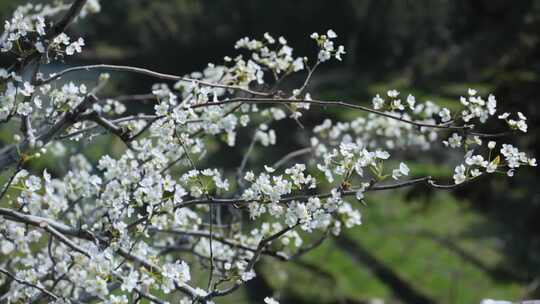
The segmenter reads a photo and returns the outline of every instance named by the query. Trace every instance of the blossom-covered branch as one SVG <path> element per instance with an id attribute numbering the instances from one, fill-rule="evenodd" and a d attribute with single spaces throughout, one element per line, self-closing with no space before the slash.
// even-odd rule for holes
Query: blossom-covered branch
<path id="1" fill-rule="evenodd" d="M 536 165 L 536 160 L 517 148 L 508 136 L 528 131 L 527 118 L 523 113 L 499 113 L 494 95 L 481 96 L 472 88 L 459 99 L 459 108 L 452 111 L 430 100 L 422 101 L 394 90 L 374 96 L 371 105 L 313 98 L 309 86 L 319 67 L 329 60 L 341 60 L 345 53 L 334 30 L 310 35 L 315 43 L 316 57 L 296 56 L 285 38 L 265 34 L 262 39 L 241 38 L 235 45 L 237 55 L 224 57 L 220 64 L 209 64 L 203 71 L 184 76 L 171 75 L 137 67 L 100 64 L 73 67 L 45 76 L 41 68 L 82 52 L 86 43 L 82 37 L 72 38 L 65 32 L 71 23 L 100 9 L 98 1 L 76 1 L 69 6 L 22 6 L 15 11 L 0 39 L 0 51 L 13 57 L 13 68 L 0 69 L 0 126 L 12 134 L 0 151 L 0 170 L 14 169 L 1 189 L 0 226 L 0 285 L 13 280 L 0 299 L 10 302 L 32 302 L 47 298 L 60 303 L 123 303 L 142 298 L 159 304 L 178 297 L 181 303 L 210 303 L 216 298 L 231 294 L 256 276 L 255 265 L 266 256 L 288 262 L 318 247 L 326 238 L 362 223 L 361 204 L 369 200 L 370 193 L 419 186 L 450 190 L 496 172 L 512 177 L 517 169 Z M 112 80 L 108 73 L 99 74 L 94 85 L 75 81 L 79 75 L 91 70 L 112 71 L 142 74 L 161 81 L 144 93 L 105 97 L 101 93 Z M 422 176 L 408 167 L 403 149 L 428 157 L 432 151 L 459 159 L 447 177 Z M 95 162 L 70 147 L 92 143 L 98 135 L 123 142 L 120 153 L 103 153 Z M 280 124 L 292 119 L 305 141 L 276 157 L 272 148 L 296 130 L 283 134 Z M 330 107 L 358 110 L 351 121 L 333 121 L 325 110 Z M 33 169 L 33 161 L 46 155 L 66 164 L 64 171 L 53 168 Z M 236 146 L 243 155 L 224 169 L 210 165 Z M 316 125 L 308 125 L 303 117 L 315 107 L 325 117 Z M 295 72 L 305 78 L 298 83 L 283 84 Z M 131 106 L 133 102 L 152 102 L 150 109 Z M 237 134 L 249 134 L 248 146 L 243 147 Z M 489 120 L 499 129 L 495 132 L 485 132 Z M 262 164 L 253 165 L 255 156 L 267 155 Z M 202 286 L 195 277 L 210 278 Z M 62 79 L 70 73 L 74 80 Z M 267 298 L 266 303 L 278 302 Z"/>
<path id="2" fill-rule="evenodd" d="M 228 85 L 220 83 L 215 83 L 179 76 L 161 73 L 138 67 L 114 65 L 98 64 L 100 65 L 91 65 L 74 67 L 66 69 L 57 73 L 53 74 L 48 78 L 37 81 L 36 85 L 41 85 L 46 84 L 60 78 L 65 75 L 71 73 L 83 71 L 97 70 L 122 71 L 146 75 L 156 78 L 166 80 L 194 83 L 198 85 L 240 91 L 254 95 L 267 96 L 269 93 L 254 91 L 243 87 L 232 85 Z"/>

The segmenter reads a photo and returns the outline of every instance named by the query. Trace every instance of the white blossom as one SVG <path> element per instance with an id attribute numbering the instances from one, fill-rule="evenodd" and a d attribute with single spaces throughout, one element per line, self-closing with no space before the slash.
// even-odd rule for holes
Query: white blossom
<path id="1" fill-rule="evenodd" d="M 402 162 L 401 162 L 398 169 L 394 169 L 392 172 L 392 177 L 397 180 L 398 179 L 402 176 L 406 176 L 409 174 L 410 170 L 406 164 Z"/>
<path id="2" fill-rule="evenodd" d="M 467 180 L 466 172 L 466 169 L 464 165 L 463 164 L 459 164 L 455 169 L 453 177 L 454 179 L 455 184 L 460 184 Z"/>
<path id="3" fill-rule="evenodd" d="M 279 304 L 279 302 L 273 298 L 269 297 L 265 297 L 264 302 L 266 304 Z"/>

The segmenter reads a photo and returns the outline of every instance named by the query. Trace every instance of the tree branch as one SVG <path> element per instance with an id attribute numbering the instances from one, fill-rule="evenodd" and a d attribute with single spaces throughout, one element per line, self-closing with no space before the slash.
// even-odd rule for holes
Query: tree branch
<path id="1" fill-rule="evenodd" d="M 47 39 L 53 39 L 57 36 L 64 32 L 67 28 L 78 15 L 88 0 L 75 0 L 72 4 L 68 11 L 62 18 L 61 20 L 57 22 L 54 26 L 50 28 L 45 37 Z"/>
<path id="2" fill-rule="evenodd" d="M 234 85 L 228 85 L 208 82 L 204 81 L 180 76 L 156 72 L 148 69 L 129 66 L 114 65 L 102 64 L 98 64 L 96 65 L 90 65 L 74 67 L 66 69 L 57 73 L 53 74 L 48 78 L 38 81 L 37 85 L 45 84 L 55 80 L 67 74 L 79 71 L 85 71 L 99 69 L 116 71 L 129 72 L 146 75 L 152 77 L 166 80 L 188 82 L 197 84 L 203 86 L 213 87 L 226 89 L 240 91 L 257 96 L 268 96 L 271 94 L 252 90 L 248 88 Z"/>
<path id="3" fill-rule="evenodd" d="M 364 111 L 413 125 L 419 127 L 435 128 L 455 130 L 471 129 L 473 125 L 453 126 L 447 123 L 441 124 L 433 124 L 410 120 L 387 113 L 363 106 L 341 101 L 333 101 L 298 99 L 268 98 L 256 98 L 238 97 L 214 102 L 209 102 L 201 104 L 192 105 L 191 108 L 196 108 L 212 106 L 216 106 L 239 102 L 258 104 L 287 104 L 304 103 L 321 106 L 333 106 Z"/>
<path id="4" fill-rule="evenodd" d="M 64 130 L 69 126 L 77 121 L 78 117 L 93 103 L 97 101 L 97 98 L 93 95 L 87 95 L 84 100 L 71 111 L 64 114 L 54 125 L 44 132 L 36 137 L 36 142 L 40 142 L 43 146 L 53 139 L 56 135 Z M 27 139 L 24 142 L 6 147 L 0 151 L 0 170 L 3 171 L 7 167 L 19 161 L 19 152 L 23 153 L 30 148 L 30 144 Z"/>
<path id="5" fill-rule="evenodd" d="M 303 148 L 289 153 L 284 156 L 279 160 L 272 165 L 273 168 L 276 169 L 287 163 L 290 160 L 296 157 L 301 156 L 305 154 L 309 154 L 312 150 L 311 146 L 306 148 Z"/>
<path id="6" fill-rule="evenodd" d="M 47 295 L 55 300 L 59 300 L 60 299 L 57 295 L 50 291 L 40 286 L 18 278 L 14 275 L 12 274 L 8 271 L 2 268 L 0 268 L 0 273 L 1 273 L 20 284 L 28 286 L 36 289 Z"/>

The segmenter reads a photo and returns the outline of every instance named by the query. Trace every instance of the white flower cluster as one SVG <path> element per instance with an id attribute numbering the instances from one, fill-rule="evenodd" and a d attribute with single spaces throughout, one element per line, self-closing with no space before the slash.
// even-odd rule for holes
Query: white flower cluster
<path id="1" fill-rule="evenodd" d="M 449 140 L 444 140 L 443 143 L 445 146 L 453 148 L 458 148 L 462 146 L 463 137 L 461 136 L 457 133 L 452 133 L 452 136 L 447 139 Z"/>
<path id="2" fill-rule="evenodd" d="M 310 176 L 304 176 L 305 165 L 298 165 L 287 170 L 287 175 L 275 175 L 271 177 L 268 173 L 274 173 L 274 169 L 267 166 L 265 168 L 266 172 L 261 173 L 258 177 L 255 177 L 254 173 L 250 171 L 246 173 L 244 179 L 251 182 L 251 186 L 245 190 L 242 196 L 246 199 L 258 201 L 261 200 L 268 200 L 273 203 L 277 204 L 281 198 L 283 196 L 291 193 L 294 186 L 300 188 L 304 186 L 311 188 L 315 188 L 315 179 Z M 256 213 L 252 212 L 252 218 L 261 214 L 259 212 L 265 212 L 264 206 L 253 210 L 262 209 Z M 280 214 L 283 209 L 276 205 L 276 214 Z M 300 177 L 300 180 L 294 180 L 295 177 Z M 254 208 L 257 204 L 253 204 Z"/>
<path id="3" fill-rule="evenodd" d="M 470 150 L 465 157 L 465 161 L 466 167 L 463 163 L 457 166 L 453 177 L 456 184 L 459 184 L 479 176 L 485 173 L 492 173 L 505 169 L 508 176 L 514 176 L 514 170 L 522 165 L 536 167 L 537 163 L 535 158 L 529 158 L 524 152 L 520 152 L 517 148 L 509 144 L 502 144 L 502 148 L 500 150 L 500 154 L 495 156 L 491 159 L 495 151 L 496 143 L 497 142 L 491 141 L 488 143 L 489 155 L 491 156 L 486 159 L 481 155 L 473 155 L 474 150 Z"/>
<path id="4" fill-rule="evenodd" d="M 31 33 L 35 33 L 36 35 L 43 36 L 46 34 L 46 26 L 43 12 L 51 8 L 47 6 L 27 4 L 23 6 L 18 7 L 13 14 L 11 20 L 6 20 L 4 24 L 4 32 L 0 41 L 0 52 L 9 52 L 16 47 L 16 51 L 22 51 L 20 39 L 28 37 Z"/>
<path id="5" fill-rule="evenodd" d="M 13 75 L 8 75 L 6 70 L 0 68 L 0 76 L 4 82 L 6 80 L 6 87 L 4 91 L 0 93 L 0 99 L 1 103 L 0 108 L 0 121 L 3 121 L 16 114 L 25 116 L 31 114 L 34 107 L 41 107 L 40 99 L 34 99 L 34 103 L 26 102 L 20 102 L 21 97 L 30 97 L 34 92 L 34 87 L 28 81 L 23 81 L 21 77 Z M 10 77 L 14 81 L 7 81 Z"/>
<path id="6" fill-rule="evenodd" d="M 428 128 L 415 128 L 407 123 L 374 114 L 370 114 L 365 117 L 359 117 L 350 122 L 338 122 L 334 123 L 329 119 L 325 119 L 321 125 L 315 126 L 314 131 L 318 136 L 312 139 L 314 146 L 321 141 L 325 141 L 329 145 L 338 146 L 342 141 L 346 143 L 354 141 L 369 148 L 375 149 L 379 147 L 384 147 L 388 149 L 395 149 L 398 147 L 417 147 L 426 150 L 430 148 L 432 143 L 437 139 L 438 133 Z M 406 113 L 403 117 L 409 117 Z"/>
<path id="7" fill-rule="evenodd" d="M 496 112 L 497 103 L 495 98 L 493 95 L 489 95 L 487 101 L 481 97 L 477 95 L 477 91 L 473 89 L 468 89 L 468 97 L 460 97 L 460 101 L 462 105 L 466 107 L 466 109 L 462 111 L 461 116 L 464 121 L 468 122 L 474 118 L 478 118 L 480 122 L 485 123 L 489 117 L 495 114 Z"/>
<path id="8" fill-rule="evenodd" d="M 504 157 L 505 162 L 498 156 L 485 160 L 483 155 L 473 155 L 474 150 L 470 149 L 471 145 L 482 146 L 482 141 L 480 136 L 466 132 L 467 127 L 463 127 L 462 134 L 454 131 L 447 140 L 443 140 L 444 147 L 459 148 L 464 147 L 466 151 L 465 164 L 456 165 L 453 177 L 455 184 L 460 184 L 483 174 L 496 172 L 498 168 L 508 167 L 507 175 L 512 176 L 515 168 L 524 165 L 536 166 L 536 159 L 528 158 L 525 153 L 519 151 L 510 145 L 504 144 L 500 152 Z M 386 95 L 391 99 L 388 103 L 377 94 L 372 101 L 374 110 L 384 110 L 388 114 L 409 120 L 414 117 L 416 122 L 432 124 L 437 122 L 432 115 L 437 114 L 442 127 L 453 120 L 458 115 L 453 115 L 449 109 L 440 107 L 429 101 L 423 104 L 417 104 L 415 96 L 409 95 L 407 99 L 407 109 L 398 98 L 400 93 L 396 90 L 389 90 Z M 488 118 L 496 114 L 497 101 L 493 95 L 488 96 L 487 101 L 477 95 L 477 91 L 473 89 L 468 89 L 468 98 L 461 97 L 460 102 L 466 108 L 460 112 L 463 123 L 468 123 L 473 119 L 477 117 L 480 123 L 486 123 Z M 526 116 L 518 111 L 518 120 L 509 119 L 510 113 L 499 114 L 498 118 L 506 121 L 510 130 L 519 130 L 523 132 L 527 132 Z M 487 144 L 491 155 L 497 142 L 491 141 Z M 400 176 L 400 169 L 393 170 L 393 177 Z M 317 131 L 329 128 L 329 124 L 327 127 L 319 126 Z M 435 140 L 437 135 L 433 135 L 430 140 Z M 409 172 L 403 166 L 403 172 Z M 403 111 L 411 113 L 399 114 Z"/>
<path id="9" fill-rule="evenodd" d="M 336 49 L 333 39 L 337 38 L 337 34 L 332 30 L 328 30 L 326 34 L 319 34 L 315 32 L 310 37 L 315 40 L 320 48 L 318 55 L 318 62 L 325 62 L 333 57 L 340 61 L 342 60 L 342 55 L 346 53 L 343 45 L 338 46 Z"/>
<path id="10" fill-rule="evenodd" d="M 163 274 L 162 272 L 163 277 L 162 288 L 165 293 L 169 293 L 175 289 L 176 284 L 182 285 L 188 282 L 191 278 L 190 271 L 189 267 L 184 261 L 180 262 L 177 261 L 176 263 L 168 263 L 163 265 Z"/>
<path id="11" fill-rule="evenodd" d="M 388 90 L 386 95 L 391 99 L 387 102 L 378 94 L 372 98 L 372 104 L 374 109 L 379 110 L 402 111 L 406 110 L 406 107 L 412 111 L 417 114 L 425 111 L 426 116 L 432 116 L 432 114 L 439 111 L 439 107 L 431 102 L 429 100 L 423 104 L 416 104 L 416 100 L 415 96 L 409 94 L 406 99 L 406 104 L 404 104 L 399 97 L 400 92 L 394 89 Z"/>
<path id="12" fill-rule="evenodd" d="M 236 49 L 246 49 L 253 52 L 251 58 L 256 63 L 269 69 L 277 75 L 283 73 L 296 72 L 304 69 L 304 58 L 299 57 L 295 58 L 292 56 L 293 48 L 287 45 L 287 40 L 281 35 L 277 40 L 268 33 L 265 33 L 263 41 L 256 40 L 246 37 L 238 41 L 235 46 Z M 276 50 L 270 50 L 275 46 Z"/>
<path id="13" fill-rule="evenodd" d="M 68 8 L 64 6 L 54 6 L 38 4 L 34 5 L 29 3 L 16 9 L 11 19 L 4 22 L 4 32 L 0 38 L 0 52 L 13 52 L 22 55 L 31 51 L 30 47 L 42 54 L 48 54 L 52 52 L 53 56 L 64 54 L 69 56 L 81 52 L 84 45 L 84 38 L 79 38 L 75 41 L 71 42 L 69 37 L 64 33 L 60 33 L 51 40 L 48 31 L 53 24 L 46 22 L 48 18 Z M 82 9 L 80 13 L 81 18 L 85 16 L 89 13 L 97 13 L 101 9 L 98 0 L 91 0 Z"/>
<path id="14" fill-rule="evenodd" d="M 506 121 L 509 127 L 513 130 L 519 130 L 526 134 L 528 127 L 526 122 L 527 118 L 525 116 L 522 112 L 518 112 L 517 114 L 518 116 L 518 120 L 511 119 L 507 119 L 509 118 L 511 114 L 507 112 L 504 113 L 498 116 L 498 118 Z"/>

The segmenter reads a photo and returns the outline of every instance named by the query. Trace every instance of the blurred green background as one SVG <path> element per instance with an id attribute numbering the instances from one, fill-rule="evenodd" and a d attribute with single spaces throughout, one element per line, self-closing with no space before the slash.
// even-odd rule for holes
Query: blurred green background
<path id="1" fill-rule="evenodd" d="M 285 36 L 297 55 L 316 55 L 308 34 L 334 28 L 347 52 L 343 63 L 326 65 L 314 76 L 310 91 L 316 96 L 332 99 L 344 99 L 367 105 L 373 95 L 394 87 L 405 94 L 412 93 L 422 100 L 430 99 L 450 107 L 458 106 L 458 98 L 469 87 L 477 88 L 482 94 L 496 93 L 500 111 L 522 111 L 527 114 L 530 132 L 524 137 L 503 139 L 519 144 L 536 157 L 540 155 L 538 142 L 540 77 L 540 1 L 466 0 L 351 0 L 335 1 L 313 0 L 167 0 L 101 0 L 102 13 L 88 17 L 70 30 L 71 34 L 84 36 L 87 45 L 82 55 L 70 60 L 68 64 L 108 63 L 133 65 L 180 75 L 204 68 L 208 62 L 221 63 L 224 55 L 234 55 L 233 42 L 244 36 L 261 37 L 264 32 Z M 493 176 L 451 192 L 434 192 L 421 186 L 401 191 L 368 195 L 368 207 L 362 207 L 363 225 L 325 243 L 296 262 L 285 264 L 269 259 L 262 262 L 257 270 L 259 275 L 244 288 L 227 299 L 218 299 L 217 303 L 261 303 L 265 296 L 273 295 L 283 303 L 477 303 L 484 298 L 514 300 L 540 298 L 540 206 L 539 173 L 536 168 L 525 168 L 512 179 Z M 425 153 L 411 166 L 415 175 L 449 176 L 456 160 Z M 148 93 L 155 79 L 115 73 L 116 79 L 106 91 L 110 95 Z M 100 153 L 117 149 L 119 145 L 99 137 L 81 149 L 94 160 Z M 221 152 L 219 159 L 209 159 L 208 165 L 231 167 L 238 165 L 242 149 Z M 337 119 L 350 119 L 359 113 L 332 111 L 311 113 L 305 118 L 307 125 L 320 123 L 326 114 Z M 305 138 L 282 135 L 274 152 L 279 155 L 305 143 Z M 46 166 L 59 174 L 65 169 L 59 160 L 51 157 L 31 164 L 29 169 L 38 170 Z M 15 6 L 23 2 L 16 0 L 1 0 L 0 15 L 4 21 Z M 275 156 L 258 153 L 250 164 L 271 163 Z M 8 129 L 2 129 L 0 140 L 6 142 L 13 136 Z M 251 141 L 247 133 L 239 136 L 239 144 L 244 147 Z M 297 87 L 302 78 L 291 78 L 290 87 Z M 8 58 L 1 58 L 0 64 L 8 65 Z M 412 160 L 414 155 L 402 152 L 403 156 Z M 295 128 L 294 122 L 282 129 Z"/>

